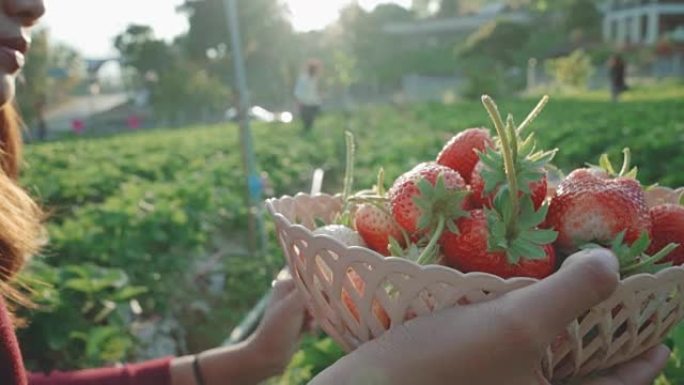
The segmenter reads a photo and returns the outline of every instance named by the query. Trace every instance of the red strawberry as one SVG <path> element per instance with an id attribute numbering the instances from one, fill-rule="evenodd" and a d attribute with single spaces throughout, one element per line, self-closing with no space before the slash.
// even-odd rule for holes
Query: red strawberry
<path id="1" fill-rule="evenodd" d="M 670 262 L 674 265 L 680 265 L 684 263 L 684 206 L 672 204 L 662 204 L 652 207 L 649 212 L 652 224 L 652 242 L 648 250 L 649 253 L 655 253 L 670 243 L 678 244 L 678 247 L 665 257 L 661 262 Z"/>
<path id="2" fill-rule="evenodd" d="M 424 230 L 436 220 L 438 216 L 443 215 L 450 216 L 452 220 L 456 216 L 460 215 L 464 202 L 452 193 L 466 192 L 466 185 L 459 173 L 447 167 L 431 162 L 427 162 L 418 165 L 398 178 L 390 189 L 388 194 L 390 201 L 392 214 L 397 223 L 414 238 L 421 235 L 420 230 Z M 430 192 L 430 196 L 425 196 L 426 191 L 421 191 L 420 185 L 423 180 L 436 188 Z M 443 181 L 442 191 L 438 191 L 436 184 L 438 177 Z"/>
<path id="3" fill-rule="evenodd" d="M 470 181 L 472 194 L 469 199 L 470 207 L 475 208 L 492 207 L 492 201 L 498 189 L 495 190 L 487 194 L 484 193 L 485 182 L 481 175 L 481 171 L 484 166 L 483 162 L 478 162 L 471 176 Z M 547 194 L 547 179 L 545 175 L 542 175 L 542 177 L 529 183 L 529 188 L 535 209 L 539 209 L 546 198 Z"/>
<path id="4" fill-rule="evenodd" d="M 620 232 L 625 231 L 624 240 L 626 244 L 632 244 L 643 232 L 650 233 L 651 223 L 642 188 L 639 182 L 632 178 L 620 177 L 611 179 L 588 169 L 578 169 L 569 174 L 559 185 L 556 195 L 552 198 L 546 220 L 546 226 L 560 232 L 556 244 L 560 251 L 567 253 L 575 251 L 581 246 L 590 242 L 605 244 L 612 242 Z"/>
<path id="5" fill-rule="evenodd" d="M 515 126 L 512 115 L 504 124 L 497 107 L 490 97 L 484 95 L 482 100 L 495 126 L 499 140 L 496 148 L 489 148 L 479 154 L 483 166 L 480 172 L 483 182 L 485 194 L 494 192 L 489 208 L 470 211 L 470 217 L 461 218 L 456 222 L 457 228 L 441 235 L 440 244 L 449 265 L 465 272 L 477 271 L 490 273 L 505 278 L 520 276 L 543 278 L 551 274 L 556 266 L 555 253 L 551 245 L 556 238 L 556 232 L 537 227 L 544 221 L 548 208 L 545 204 L 536 209 L 529 186 L 543 177 L 541 172 L 556 152 L 536 151 L 532 134 L 525 139 L 520 138 L 521 130 Z M 545 97 L 524 121 L 523 128 L 538 114 L 546 101 Z"/>
<path id="6" fill-rule="evenodd" d="M 355 227 L 369 248 L 370 248 L 384 255 L 389 255 L 389 238 L 392 237 L 402 246 L 404 241 L 402 231 L 393 218 L 390 213 L 389 204 L 386 204 L 384 209 L 372 203 L 364 203 L 355 211 L 354 220 Z"/>
<path id="7" fill-rule="evenodd" d="M 493 142 L 490 136 L 488 128 L 469 128 L 455 135 L 443 148 L 437 157 L 437 163 L 448 167 L 458 172 L 469 185 L 470 177 L 475 166 L 479 159 L 478 153 L 488 147 L 493 147 Z"/>
<path id="8" fill-rule="evenodd" d="M 388 315 L 377 300 L 373 299 L 372 304 L 372 311 L 374 315 L 385 329 L 388 329 L 390 324 L 390 320 Z M 344 287 L 342 289 L 341 298 L 345 306 L 350 312 L 353 317 L 358 321 L 360 321 L 360 316 L 359 311 L 351 296 Z M 363 297 L 365 290 L 365 283 L 361 277 L 355 271 L 350 269 L 347 274 L 347 276 L 361 298 Z"/>
<path id="9" fill-rule="evenodd" d="M 551 274 L 554 270 L 556 263 L 555 253 L 550 244 L 544 245 L 543 249 L 546 254 L 542 257 L 533 259 L 529 258 L 521 258 L 517 261 L 510 260 L 505 251 L 488 251 L 490 233 L 485 212 L 481 210 L 472 210 L 469 217 L 460 218 L 457 222 L 459 233 L 445 232 L 440 241 L 448 265 L 464 272 L 485 272 L 505 278 L 522 276 L 542 279 Z"/>

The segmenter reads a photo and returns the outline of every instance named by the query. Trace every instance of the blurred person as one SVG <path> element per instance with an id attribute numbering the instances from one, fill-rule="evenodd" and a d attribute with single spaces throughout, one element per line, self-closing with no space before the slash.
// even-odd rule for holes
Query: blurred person
<path id="1" fill-rule="evenodd" d="M 322 66 L 319 60 L 310 59 L 304 69 L 298 78 L 295 86 L 294 95 L 298 106 L 299 112 L 303 125 L 303 131 L 306 135 L 311 132 L 316 118 L 320 112 L 322 101 L 319 84 L 321 69 Z"/>
<path id="2" fill-rule="evenodd" d="M 71 124 L 72 132 L 76 134 L 82 134 L 85 129 L 85 123 L 82 119 L 78 118 L 74 118 L 76 119 L 72 119 Z"/>
<path id="3" fill-rule="evenodd" d="M 504 384 L 548 384 L 539 373 L 539 366 L 546 347 L 573 319 L 612 294 L 617 287 L 618 267 L 616 258 L 607 250 L 597 249 L 572 255 L 557 273 L 546 279 L 488 302 L 444 310 L 430 317 L 422 317 L 393 328 L 377 339 L 365 344 L 324 371 L 312 381 L 311 385 L 385 384 L 389 385 L 418 384 L 426 385 L 449 384 L 465 385 Z M 44 12 L 43 0 L 0 0 L 0 149 L 0 305 L 0 384 L 6 385 L 182 385 L 255 384 L 282 371 L 295 350 L 305 322 L 304 302 L 291 279 L 275 282 L 272 299 L 257 330 L 248 340 L 235 346 L 212 349 L 199 354 L 175 358 L 166 358 L 135 364 L 46 375 L 27 373 L 24 368 L 10 313 L 6 305 L 7 299 L 19 305 L 27 302 L 13 286 L 13 279 L 30 257 L 38 251 L 44 239 L 41 210 L 17 183 L 21 158 L 21 139 L 17 115 L 13 106 L 15 78 L 23 63 L 23 56 L 28 48 L 27 33 Z M 586 385 L 649 385 L 666 363 L 670 351 L 659 345 L 634 360 L 581 384 Z"/>
<path id="4" fill-rule="evenodd" d="M 611 85 L 611 96 L 613 101 L 616 102 L 618 101 L 621 93 L 627 90 L 627 86 L 625 80 L 625 74 L 626 66 L 624 61 L 620 54 L 613 54 L 608 62 L 609 74 Z"/>
<path id="5" fill-rule="evenodd" d="M 140 117 L 136 114 L 134 113 L 130 113 L 132 114 L 129 114 L 126 120 L 127 124 L 127 127 L 132 130 L 139 129 L 141 126 L 141 121 Z"/>

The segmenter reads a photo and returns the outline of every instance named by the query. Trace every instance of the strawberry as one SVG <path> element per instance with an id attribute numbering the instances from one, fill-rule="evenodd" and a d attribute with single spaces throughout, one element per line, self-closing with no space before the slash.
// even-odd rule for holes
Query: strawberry
<path id="1" fill-rule="evenodd" d="M 373 299 L 372 304 L 372 313 L 384 328 L 389 329 L 390 321 L 388 314 L 376 299 Z M 342 290 L 341 297 L 343 303 L 355 320 L 360 321 L 360 314 L 356 305 L 348 291 L 343 286 Z M 361 277 L 354 270 L 349 269 L 347 273 L 347 277 L 360 297 L 363 297 L 365 293 L 365 283 Z"/>
<path id="2" fill-rule="evenodd" d="M 494 251 L 489 251 L 490 231 L 487 222 L 487 217 L 484 211 L 478 209 L 470 212 L 470 217 L 459 218 L 457 225 L 460 233 L 445 232 L 439 240 L 448 265 L 463 272 L 484 272 L 496 275 L 503 278 L 522 276 L 542 279 L 551 274 L 554 270 L 556 263 L 555 253 L 550 244 L 544 245 L 544 256 L 534 259 L 520 258 L 517 262 L 508 258 L 504 250 Z"/>
<path id="3" fill-rule="evenodd" d="M 662 260 L 665 262 L 670 262 L 674 265 L 680 265 L 684 263 L 684 207 L 676 204 L 662 204 L 653 207 L 649 210 L 652 226 L 652 243 L 648 249 L 648 253 L 653 253 L 661 249 L 672 242 L 679 246 L 666 257 Z"/>
<path id="4" fill-rule="evenodd" d="M 357 232 L 350 228 L 344 225 L 334 224 L 330 224 L 320 227 L 316 228 L 313 232 L 314 235 L 326 235 L 331 237 L 335 239 L 341 243 L 347 246 L 361 246 L 365 247 L 366 245 L 364 241 Z"/>
<path id="5" fill-rule="evenodd" d="M 470 205 L 473 208 L 481 208 L 486 207 L 491 208 L 493 199 L 496 194 L 496 190 L 486 194 L 484 192 L 485 183 L 481 173 L 484 166 L 483 162 L 479 162 L 474 169 L 470 179 L 470 185 L 472 193 L 469 199 Z M 547 196 L 547 180 L 546 175 L 542 174 L 540 178 L 532 181 L 528 183 L 535 209 L 539 209 Z"/>
<path id="6" fill-rule="evenodd" d="M 475 166 L 479 159 L 477 154 L 488 147 L 493 147 L 493 142 L 490 136 L 488 128 L 469 128 L 453 136 L 440 152 L 437 157 L 436 161 L 437 163 L 448 167 L 458 172 L 464 179 L 470 185 L 470 177 Z"/>
<path id="7" fill-rule="evenodd" d="M 545 219 L 548 206 L 535 207 L 529 185 L 533 182 L 539 180 L 544 176 L 540 172 L 553 156 L 554 152 L 535 151 L 532 136 L 522 140 L 510 114 L 504 126 L 497 107 L 488 96 L 484 96 L 483 101 L 498 133 L 497 148 L 488 148 L 480 156 L 483 166 L 480 173 L 484 183 L 483 191 L 491 200 L 489 208 L 472 210 L 469 217 L 457 219 L 457 231 L 444 232 L 440 239 L 440 244 L 448 265 L 465 272 L 477 271 L 490 273 L 505 278 L 520 276 L 543 278 L 553 273 L 556 263 L 555 253 L 551 244 L 557 235 L 554 231 L 537 228 Z M 545 97 L 525 121 L 523 127 L 537 114 L 545 102 Z"/>
<path id="8" fill-rule="evenodd" d="M 440 216 L 452 217 L 464 214 L 462 210 L 465 196 L 467 192 L 465 182 L 459 173 L 447 167 L 431 162 L 426 162 L 418 165 L 398 178 L 388 192 L 391 205 L 391 212 L 397 223 L 413 237 L 419 235 L 419 231 L 426 229 Z M 441 186 L 437 183 L 438 179 L 442 182 Z"/>
<path id="9" fill-rule="evenodd" d="M 364 240 L 368 247 L 384 255 L 389 255 L 388 247 L 390 243 L 390 238 L 394 239 L 401 244 L 403 244 L 403 236 L 401 228 L 396 223 L 389 210 L 389 204 L 380 205 L 371 203 L 364 203 L 359 206 L 354 215 L 354 224 L 356 229 Z"/>
<path id="10" fill-rule="evenodd" d="M 439 238 L 442 234 L 445 228 L 456 231 L 455 221 L 466 214 L 465 208 L 469 192 L 465 183 L 459 173 L 447 167 L 431 162 L 426 162 L 418 165 L 396 179 L 388 194 L 391 206 L 392 215 L 398 224 L 408 233 L 411 243 L 427 241 L 421 252 L 414 260 L 420 264 L 435 263 L 439 255 L 437 246 Z"/>
<path id="11" fill-rule="evenodd" d="M 596 242 L 604 245 L 612 242 L 621 231 L 625 231 L 624 241 L 631 245 L 643 232 L 650 233 L 651 223 L 642 187 L 637 180 L 627 177 L 611 178 L 604 174 L 588 169 L 577 169 L 568 175 L 558 187 L 556 194 L 551 201 L 545 227 L 556 229 L 559 233 L 556 245 L 559 251 L 571 253 L 577 250 L 580 246 L 589 242 Z"/>
<path id="12" fill-rule="evenodd" d="M 663 247 L 651 245 L 651 241 L 648 233 L 644 232 L 635 240 L 629 244 L 625 241 L 626 230 L 622 230 L 610 243 L 610 247 L 613 253 L 617 257 L 619 265 L 621 277 L 644 273 L 649 274 L 653 274 L 667 267 L 671 266 L 668 255 L 677 248 L 679 244 L 671 243 L 661 246 Z M 604 246 L 594 243 L 582 245 L 581 249 L 595 248 Z M 621 309 L 613 309 L 613 316 Z"/>

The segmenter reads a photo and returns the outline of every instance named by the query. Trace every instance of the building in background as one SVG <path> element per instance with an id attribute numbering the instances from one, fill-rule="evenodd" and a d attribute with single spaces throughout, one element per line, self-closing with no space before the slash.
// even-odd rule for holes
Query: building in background
<path id="1" fill-rule="evenodd" d="M 673 41 L 684 43 L 684 0 L 611 0 L 604 3 L 603 32 L 604 41 L 613 43 L 620 46 L 631 45 L 644 45 L 651 46 L 657 44 L 662 38 L 668 38 Z"/>

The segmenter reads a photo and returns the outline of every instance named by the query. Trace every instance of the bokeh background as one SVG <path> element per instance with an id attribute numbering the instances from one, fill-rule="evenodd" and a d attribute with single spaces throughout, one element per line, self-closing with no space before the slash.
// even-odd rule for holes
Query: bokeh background
<path id="1" fill-rule="evenodd" d="M 546 92 L 552 100 L 533 126 L 543 147 L 560 149 L 555 163 L 566 171 L 594 161 L 605 151 L 617 160 L 623 147 L 630 147 L 643 184 L 684 186 L 684 1 L 628 0 L 393 0 L 235 0 L 249 95 L 248 112 L 241 115 L 235 71 L 236 57 L 225 0 L 47 0 L 47 15 L 34 32 L 32 49 L 20 80 L 18 102 L 26 124 L 27 149 L 22 182 L 50 213 L 48 225 L 50 243 L 22 274 L 21 282 L 39 307 L 20 312 L 27 325 L 18 332 L 28 365 L 32 370 L 73 369 L 194 352 L 224 343 L 261 299 L 284 262 L 272 235 L 272 223 L 251 203 L 264 198 L 309 191 L 314 169 L 324 170 L 324 192 L 339 192 L 344 171 L 344 130 L 353 131 L 357 139 L 356 187 L 370 187 L 381 165 L 390 181 L 415 163 L 434 158 L 446 139 L 464 128 L 488 124 L 487 115 L 477 100 L 484 92 L 496 97 L 502 109 L 520 117 Z M 323 113 L 310 135 L 303 135 L 292 89 L 306 62 L 314 57 L 322 62 Z M 308 336 L 285 374 L 271 384 L 302 384 L 341 356 L 341 350 L 323 335 Z M 678 328 L 668 340 L 674 355 L 659 385 L 684 383 L 684 328 Z M 628 89 L 618 102 L 611 101 L 607 62 L 617 52 L 626 61 Z M 251 124 L 240 132 L 238 120 L 247 115 Z M 256 162 L 247 168 L 243 154 L 250 155 Z"/>

